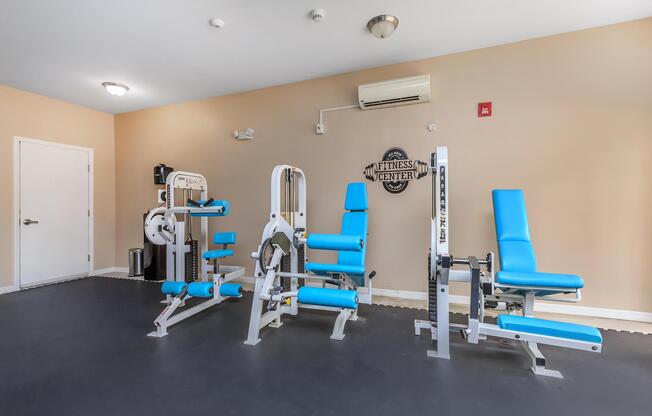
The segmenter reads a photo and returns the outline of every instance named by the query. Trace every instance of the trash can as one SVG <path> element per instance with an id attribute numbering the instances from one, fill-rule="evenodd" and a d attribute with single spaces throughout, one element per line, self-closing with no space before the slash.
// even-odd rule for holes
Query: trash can
<path id="1" fill-rule="evenodd" d="M 139 276 L 143 275 L 144 271 L 143 261 L 144 251 L 142 248 L 131 248 L 128 253 L 129 267 L 129 277 L 135 276 Z"/>

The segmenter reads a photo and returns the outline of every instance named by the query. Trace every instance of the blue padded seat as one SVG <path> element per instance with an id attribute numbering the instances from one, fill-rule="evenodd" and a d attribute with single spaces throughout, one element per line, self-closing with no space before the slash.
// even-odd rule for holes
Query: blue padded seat
<path id="1" fill-rule="evenodd" d="M 217 259 L 226 257 L 234 255 L 234 251 L 230 249 L 216 249 L 214 250 L 210 250 L 203 253 L 202 256 L 205 259 Z"/>
<path id="2" fill-rule="evenodd" d="M 502 329 L 514 331 L 556 337 L 594 343 L 602 343 L 602 337 L 600 331 L 596 328 L 584 325 L 554 321 L 522 316 L 502 314 L 498 316 L 497 322 L 498 326 Z"/>
<path id="3" fill-rule="evenodd" d="M 585 286 L 582 278 L 576 275 L 568 274 L 558 274 L 537 272 L 536 258 L 531 241 L 527 214 L 524 197 L 522 190 L 493 190 L 492 194 L 496 232 L 498 243 L 500 266 L 501 271 L 496 274 L 496 283 L 511 286 L 533 286 L 551 288 L 579 289 Z"/>
<path id="4" fill-rule="evenodd" d="M 349 275 L 360 276 L 364 276 L 365 270 L 364 266 L 350 265 L 336 264 L 314 263 L 306 263 L 305 267 L 306 271 L 312 272 L 316 274 L 325 275 L 329 273 L 341 273 Z"/>
<path id="5" fill-rule="evenodd" d="M 352 236 L 360 236 L 363 241 L 362 248 L 358 251 L 338 251 L 337 264 L 310 263 L 306 263 L 305 269 L 314 273 L 322 275 L 327 275 L 330 273 L 346 273 L 360 286 L 364 286 L 365 262 L 366 248 L 368 228 L 368 201 L 366 184 L 361 182 L 348 183 L 345 201 L 345 209 L 346 211 L 343 215 L 341 229 L 341 235 Z"/>
<path id="6" fill-rule="evenodd" d="M 580 276 L 569 274 L 559 274 L 536 272 L 519 272 L 501 271 L 496 273 L 496 282 L 500 284 L 512 286 L 529 286 L 579 289 L 583 288 L 584 283 Z"/>
<path id="7" fill-rule="evenodd" d="M 231 244 L 235 244 L 238 235 L 234 232 L 219 232 L 214 234 L 213 241 L 214 244 L 221 244 L 226 245 Z M 233 256 L 234 252 L 232 249 L 217 249 L 213 250 L 210 250 L 203 253 L 202 256 L 205 259 L 217 259 L 226 257 Z"/>

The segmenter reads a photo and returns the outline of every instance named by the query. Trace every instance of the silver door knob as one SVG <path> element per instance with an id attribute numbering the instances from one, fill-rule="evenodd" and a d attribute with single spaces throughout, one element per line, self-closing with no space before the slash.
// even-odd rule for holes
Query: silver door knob
<path id="1" fill-rule="evenodd" d="M 26 219 L 22 221 L 24 225 L 38 224 L 40 222 L 37 220 Z"/>

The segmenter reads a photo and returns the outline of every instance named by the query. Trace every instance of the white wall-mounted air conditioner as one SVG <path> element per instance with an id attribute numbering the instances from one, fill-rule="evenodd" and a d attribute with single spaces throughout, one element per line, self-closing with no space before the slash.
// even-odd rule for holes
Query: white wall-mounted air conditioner
<path id="1" fill-rule="evenodd" d="M 382 108 L 403 105 L 429 102 L 431 97 L 430 80 L 430 75 L 422 75 L 418 76 L 391 80 L 361 85 L 358 88 L 359 107 L 363 110 Z"/>

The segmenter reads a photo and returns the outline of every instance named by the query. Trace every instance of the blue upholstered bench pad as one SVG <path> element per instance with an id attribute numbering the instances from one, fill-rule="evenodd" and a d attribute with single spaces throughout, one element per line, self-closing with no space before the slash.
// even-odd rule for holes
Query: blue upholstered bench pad
<path id="1" fill-rule="evenodd" d="M 510 315 L 503 314 L 498 316 L 497 322 L 499 327 L 502 329 L 520 332 L 556 337 L 576 340 L 595 343 L 602 343 L 602 337 L 600 331 L 596 328 L 588 326 L 571 323 L 567 323 L 522 316 Z"/>
<path id="2" fill-rule="evenodd" d="M 215 250 L 210 250 L 203 253 L 202 257 L 205 259 L 214 259 L 226 257 L 234 255 L 234 251 L 230 249 L 217 249 Z"/>
<path id="3" fill-rule="evenodd" d="M 584 283 L 582 278 L 576 275 L 568 274 L 560 274 L 535 272 L 501 271 L 496 273 L 496 282 L 503 285 L 518 286 L 525 286 L 548 287 L 560 288 L 579 289 L 583 287 Z"/>
<path id="4" fill-rule="evenodd" d="M 322 275 L 326 275 L 330 273 L 343 273 L 349 275 L 359 276 L 363 276 L 365 272 L 364 266 L 355 265 L 337 264 L 311 263 L 310 262 L 305 264 L 305 270 L 318 274 Z"/>

